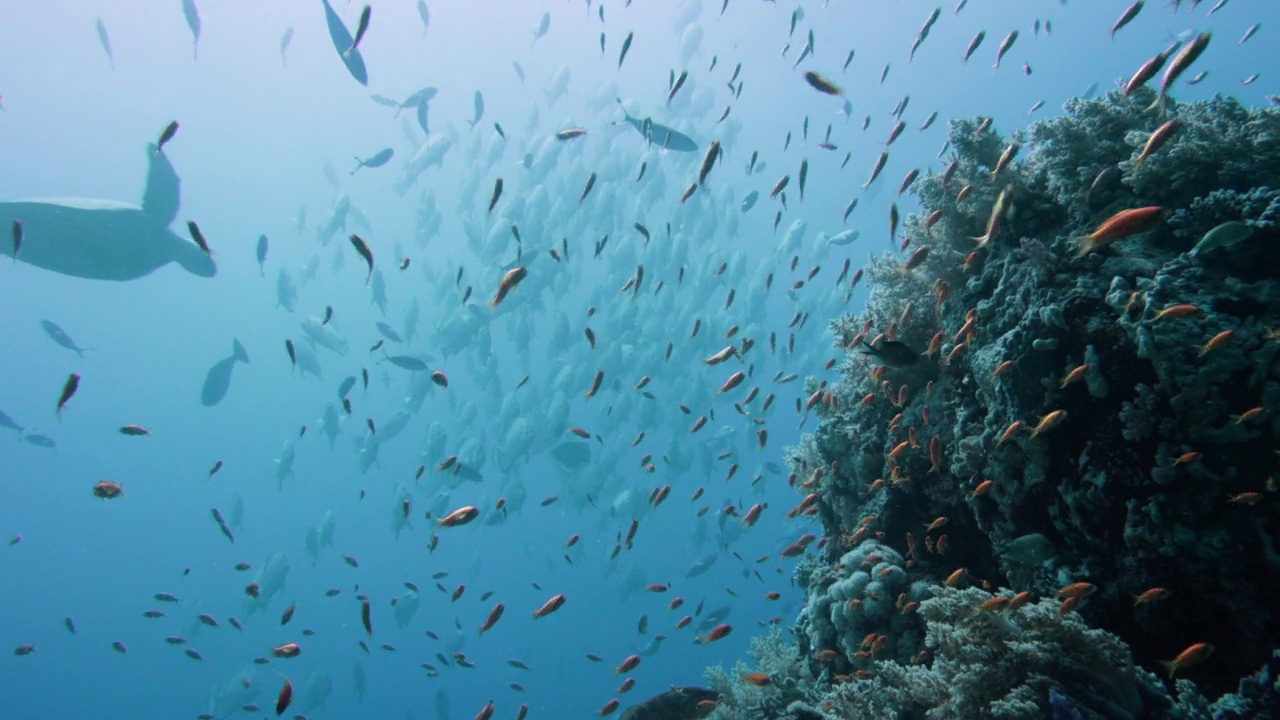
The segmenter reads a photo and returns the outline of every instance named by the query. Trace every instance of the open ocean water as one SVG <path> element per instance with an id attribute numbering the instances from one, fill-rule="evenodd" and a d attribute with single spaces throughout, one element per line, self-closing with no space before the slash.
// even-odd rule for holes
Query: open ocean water
<path id="1" fill-rule="evenodd" d="M 0 573 L 0 718 L 123 718 L 691 718 L 1200 717 L 1153 699 L 1167 661 L 1211 702 L 1266 662 L 1277 639 L 1275 564 L 1277 363 L 1280 124 L 1275 110 L 1280 6 L 1270 0 L 1113 2 L 1101 0 L 809 1 L 716 0 L 527 2 L 60 0 L 0 5 L 0 283 L 6 300 L 0 316 Z M 1133 653 L 1110 701 L 1077 691 L 1079 672 L 1038 668 L 997 693 L 989 683 L 889 679 L 943 666 L 949 642 L 922 619 L 1000 617 L 1022 642 L 1041 637 L 1005 606 L 1021 590 L 1045 600 L 1043 619 Z M 1179 364 L 1140 377 L 1164 322 L 1204 322 Z M 1164 320 L 1154 299 L 1181 279 L 1222 289 Z M 1117 110 L 1107 120 L 1035 131 L 1074 99 Z M 1253 564 L 1204 573 L 1189 537 Z M 1078 311 L 1066 296 L 1101 296 L 1110 283 L 1124 309 Z M 1119 408 L 1187 418 L 1140 433 Z M 1097 404 L 1061 398 L 1077 365 Z M 1220 135 L 1256 148 L 1208 165 Z M 1161 382 L 1212 390 L 1161 406 Z M 1149 503 L 1200 482 L 1201 505 Z M 1182 267 L 1225 246 L 1242 263 Z M 1236 362 L 1219 375 L 1194 373 L 1228 351 Z M 1083 427 L 1130 444 L 1104 453 Z M 998 604 L 948 615 L 942 602 L 987 602 Z M 1133 350 L 1111 330 L 1134 316 Z M 1109 492 L 1119 499 L 1095 515 L 1088 503 Z M 1176 517 L 1146 533 L 1139 518 Z M 1230 400 L 1212 419 L 1194 409 Z M 1193 102 L 1234 98 L 1233 110 Z"/>

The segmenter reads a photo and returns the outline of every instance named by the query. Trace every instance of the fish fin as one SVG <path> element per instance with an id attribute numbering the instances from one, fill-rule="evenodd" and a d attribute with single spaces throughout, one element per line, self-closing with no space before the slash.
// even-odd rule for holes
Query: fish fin
<path id="1" fill-rule="evenodd" d="M 237 361 L 249 364 L 250 360 L 244 347 L 238 339 L 233 339 L 233 356 Z"/>
<path id="2" fill-rule="evenodd" d="M 1094 240 L 1087 236 L 1082 236 L 1074 239 L 1079 246 L 1076 253 L 1076 258 L 1081 258 L 1093 251 L 1099 245 L 1098 241 Z"/>
<path id="3" fill-rule="evenodd" d="M 148 172 L 141 202 L 143 214 L 163 227 L 168 227 L 175 219 L 180 205 L 180 181 L 171 163 L 161 149 L 155 143 L 147 143 Z"/>

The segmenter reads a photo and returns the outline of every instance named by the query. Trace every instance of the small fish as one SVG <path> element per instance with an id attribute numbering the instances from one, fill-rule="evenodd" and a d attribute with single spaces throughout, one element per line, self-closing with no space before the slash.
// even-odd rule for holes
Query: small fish
<path id="1" fill-rule="evenodd" d="M 193 38 L 193 58 L 198 59 L 198 44 L 201 32 L 201 18 L 195 4 L 194 0 L 183 0 L 182 5 L 185 19 Z"/>
<path id="2" fill-rule="evenodd" d="M 293 688 L 289 677 L 284 677 L 284 684 L 278 694 L 275 707 L 276 715 L 281 716 L 287 709 L 291 703 L 293 694 Z"/>
<path id="3" fill-rule="evenodd" d="M 688 76 L 688 72 L 683 70 L 672 86 L 668 94 L 667 103 L 669 104 L 675 95 L 683 86 Z"/>
<path id="4" fill-rule="evenodd" d="M 195 221 L 188 221 L 187 225 L 190 234 L 193 240 L 202 251 L 207 255 L 212 256 L 212 251 L 201 231 Z"/>
<path id="5" fill-rule="evenodd" d="M 429 9 L 424 0 L 418 0 L 417 8 L 423 27 L 423 36 L 425 39 L 430 21 L 430 14 Z"/>
<path id="6" fill-rule="evenodd" d="M 366 284 L 367 285 L 371 282 L 374 265 L 374 259 L 371 250 L 366 242 L 357 235 L 353 234 L 350 237 L 350 241 L 357 252 L 366 262 L 368 269 Z"/>
<path id="7" fill-rule="evenodd" d="M 480 90 L 474 92 L 473 101 L 473 113 L 474 117 L 468 121 L 470 127 L 474 128 L 482 118 L 485 110 L 485 105 L 483 96 Z"/>
<path id="8" fill-rule="evenodd" d="M 807 70 L 804 76 L 809 85 L 820 92 L 830 95 L 837 96 L 844 94 L 842 89 L 816 72 Z"/>
<path id="9" fill-rule="evenodd" d="M 86 351 L 94 349 L 80 347 L 62 328 L 55 323 L 46 319 L 41 321 L 41 327 L 46 333 L 57 345 L 75 352 L 83 358 Z"/>
<path id="10" fill-rule="evenodd" d="M 503 189 L 503 179 L 500 177 L 496 179 L 489 203 L 488 208 L 488 212 L 491 213 L 501 196 Z"/>
<path id="11" fill-rule="evenodd" d="M 499 287 L 493 299 L 490 303 L 491 308 L 496 309 L 499 304 L 505 299 L 509 292 L 515 288 L 528 274 L 527 268 L 521 267 L 516 267 L 506 272 L 500 282 Z"/>
<path id="12" fill-rule="evenodd" d="M 358 171 L 363 168 L 375 168 L 380 167 L 386 164 L 390 161 L 394 154 L 393 148 L 384 148 L 373 155 L 365 159 L 356 157 L 357 166 L 351 171 L 350 175 L 354 175 Z"/>
<path id="13" fill-rule="evenodd" d="M 1127 25 L 1137 16 L 1144 6 L 1144 0 L 1137 0 L 1124 10 L 1112 26 L 1110 33 L 1112 40 L 1118 31 Z"/>
<path id="14" fill-rule="evenodd" d="M 268 240 L 267 235 L 263 234 L 259 236 L 256 247 L 256 258 L 260 268 L 260 276 L 265 276 L 265 270 L 264 266 L 268 252 Z"/>
<path id="15" fill-rule="evenodd" d="M 362 9 L 352 44 L 343 54 L 344 59 L 350 57 L 352 53 L 356 50 L 368 30 L 371 17 L 371 6 L 367 5 Z"/>
<path id="16" fill-rule="evenodd" d="M 114 70 L 114 60 L 109 37 L 105 25 L 99 17 L 96 22 L 96 30 L 100 46 L 108 57 L 111 68 Z"/>
<path id="17" fill-rule="evenodd" d="M 718 140 L 713 140 L 708 147 L 699 169 L 697 185 L 703 185 L 720 153 L 721 146 Z"/>
<path id="18" fill-rule="evenodd" d="M 971 40 L 963 56 L 963 62 L 966 62 L 979 47 L 985 39 L 985 30 L 980 30 Z"/>
<path id="19" fill-rule="evenodd" d="M 629 32 L 627 36 L 624 40 L 620 51 L 617 68 L 620 69 L 628 53 L 632 43 L 634 35 L 634 32 Z"/>
<path id="20" fill-rule="evenodd" d="M 158 154 L 162 151 L 165 144 L 172 140 L 179 128 L 179 124 L 176 120 L 170 122 L 162 131 L 157 141 L 156 154 Z"/>
<path id="21" fill-rule="evenodd" d="M 61 418 L 61 412 L 66 403 L 74 396 L 78 389 L 81 377 L 78 373 L 71 373 L 65 382 L 58 401 L 56 411 L 59 421 Z"/>
<path id="22" fill-rule="evenodd" d="M 1018 38 L 1019 32 L 1013 29 L 1002 41 L 998 48 L 997 55 L 993 68 L 998 70 L 1002 59 L 1012 47 Z"/>

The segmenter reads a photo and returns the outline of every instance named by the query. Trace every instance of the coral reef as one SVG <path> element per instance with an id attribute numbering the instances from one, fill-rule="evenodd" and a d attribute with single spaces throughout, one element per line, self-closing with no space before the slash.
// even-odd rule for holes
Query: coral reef
<path id="1" fill-rule="evenodd" d="M 1056 601 L 1043 600 L 1013 609 L 983 610 L 985 604 L 996 596 L 976 588 L 961 590 L 942 588 L 920 605 L 918 616 L 925 629 L 922 653 L 908 663 L 889 658 L 868 661 L 860 676 L 813 674 L 808 663 L 796 661 L 801 649 L 783 644 L 780 632 L 754 641 L 750 655 L 773 683 L 763 688 L 736 682 L 720 667 L 707 673 L 714 688 L 723 693 L 715 718 L 804 717 L 851 720 L 879 720 L 888 717 L 928 720 L 948 718 L 1003 719 L 1051 717 L 1055 712 L 1084 719 L 1137 717 L 1146 705 L 1161 705 L 1162 716 L 1172 718 L 1208 718 L 1203 698 L 1188 683 L 1179 690 L 1188 696 L 1182 704 L 1175 704 L 1164 695 L 1157 678 L 1135 667 L 1127 647 L 1111 633 L 1089 627 L 1074 613 L 1060 613 Z M 750 675 L 747 666 L 741 664 L 733 670 L 738 678 Z M 818 689 L 825 682 L 831 683 L 828 691 Z"/>
<path id="2" fill-rule="evenodd" d="M 796 576 L 808 595 L 787 665 L 766 671 L 790 682 L 726 693 L 724 717 L 1210 717 L 1205 697 L 1219 697 L 1271 658 L 1260 679 L 1214 708 L 1224 718 L 1231 703 L 1274 704 L 1280 597 L 1280 499 L 1274 493 L 1280 428 L 1280 110 L 1246 108 L 1230 99 L 1171 104 L 1166 118 L 1146 112 L 1151 92 L 1112 93 L 1103 98 L 1068 102 L 1065 115 L 1039 122 L 1011 141 L 980 121 L 952 121 L 953 168 L 915 183 L 922 210 L 902 224 L 909 246 L 928 246 L 928 257 L 910 271 L 893 255 L 875 258 L 865 272 L 874 285 L 867 309 L 832 321 L 836 343 L 849 351 L 894 340 L 921 354 L 920 363 L 883 367 L 873 354 L 849 352 L 841 366 L 843 381 L 824 390 L 818 429 L 788 453 L 788 462 L 827 536 Z M 1052 599 L 1070 583 L 1087 582 L 1095 591 L 1064 609 L 1046 599 L 1010 614 L 978 612 L 984 590 L 941 590 L 959 581 Z M 1216 645 L 1212 659 L 1179 673 L 1177 706 L 1159 678 L 1147 672 L 1198 641 Z M 1120 233 L 1097 230 L 1120 212 L 1145 208 L 1145 221 Z M 1143 154 L 1148 136 L 1168 118 L 1179 122 L 1167 144 Z M 1017 143 L 1019 159 L 997 168 L 1004 150 Z"/>

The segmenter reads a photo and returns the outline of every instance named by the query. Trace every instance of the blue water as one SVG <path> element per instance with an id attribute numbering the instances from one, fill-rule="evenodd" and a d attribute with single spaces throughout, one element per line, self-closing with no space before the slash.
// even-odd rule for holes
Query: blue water
<path id="1" fill-rule="evenodd" d="M 173 265 L 129 283 L 77 279 L 0 257 L 1 409 L 27 431 L 2 430 L 4 501 L 0 506 L 0 564 L 7 581 L 0 621 L 3 717 L 180 718 L 237 715 L 247 702 L 269 715 L 285 674 L 306 717 L 472 717 L 491 699 L 503 718 L 527 702 L 531 717 L 591 717 L 623 682 L 612 668 L 660 632 L 669 639 L 637 668 L 622 707 L 675 685 L 700 684 L 707 665 L 734 663 L 770 618 L 792 619 L 801 600 L 780 549 L 818 525 L 783 516 L 803 495 L 788 487 L 782 454 L 802 433 L 795 405 L 816 388 L 803 379 L 838 380 L 827 321 L 867 299 L 865 282 L 846 303 L 834 280 L 843 262 L 891 250 L 887 226 L 899 181 L 912 168 L 940 172 L 948 118 L 985 115 L 1005 134 L 1049 114 L 1096 82 L 1102 93 L 1185 31 L 1213 31 L 1213 45 L 1194 67 L 1209 78 L 1172 94 L 1183 100 L 1227 94 L 1256 105 L 1275 92 L 1277 5 L 1234 0 L 1212 16 L 1154 1 L 1112 41 L 1108 30 L 1125 3 L 973 0 L 958 16 L 949 4 L 910 63 L 906 54 L 932 3 L 808 3 L 789 38 L 794 2 L 665 3 L 597 4 L 433 3 L 426 33 L 412 3 L 377 3 L 360 50 L 369 69 L 368 89 L 351 79 L 331 44 L 320 2 L 202 3 L 198 61 L 179 0 L 0 5 L 1 198 L 80 197 L 136 202 L 145 181 L 145 148 L 172 119 L 181 127 L 165 151 L 183 181 L 175 234 L 196 219 L 213 249 L 219 275 L 202 280 Z M 362 473 L 357 446 L 404 407 L 412 378 L 370 351 L 381 319 L 400 329 L 415 298 L 422 313 L 409 352 L 427 352 L 451 383 L 430 393 L 403 432 L 382 446 L 378 463 Z M 398 99 L 431 84 L 431 133 L 453 140 L 442 166 L 426 170 L 403 196 L 393 186 L 424 137 L 411 116 L 371 102 L 370 92 Z M 330 307 L 349 354 L 318 349 L 323 381 L 292 370 L 283 341 L 306 342 L 299 322 Z M 622 121 L 613 96 L 698 142 L 696 154 L 656 151 Z M 244 587 L 277 552 L 291 563 L 286 586 L 263 611 L 246 618 Z M 730 637 L 704 646 L 674 623 L 698 604 L 729 608 Z M 745 336 L 754 338 L 752 379 L 722 396 L 714 392 L 741 363 L 705 366 L 700 359 Z M 341 379 L 369 369 L 332 451 L 319 422 Z M 221 404 L 200 405 L 205 372 L 230 352 L 235 337 L 249 350 Z M 562 477 L 546 450 L 572 438 L 561 424 L 591 431 L 594 463 Z M 465 445 L 484 450 L 483 481 L 449 489 L 435 466 Z M 494 313 L 485 305 L 516 253 L 509 224 L 520 224 L 531 275 Z M 448 358 L 440 349 L 445 321 L 470 316 L 460 299 L 468 284 L 484 327 Z M 373 304 L 364 266 L 345 239 L 354 232 L 368 240 L 387 285 L 386 315 Z M 564 144 L 544 175 L 520 165 L 558 130 L 581 126 L 590 134 Z M 323 246 L 315 234 L 342 193 L 365 215 Z M 880 180 L 861 190 L 906 94 L 906 127 Z M 706 183 L 684 206 L 678 201 L 713 138 L 725 151 Z M 477 505 L 481 520 L 437 531 L 425 511 Z M 843 87 L 853 115 L 803 82 L 802 71 L 815 70 Z M 424 193 L 435 199 L 442 226 L 424 242 L 413 230 Z M 304 539 L 331 512 L 335 541 L 312 564 Z M 390 600 L 406 596 L 405 580 L 421 588 L 420 609 L 399 629 Z M 49 341 L 39 322 L 52 319 L 88 350 L 83 359 Z M 807 222 L 795 271 L 778 245 L 795 219 Z M 276 279 L 283 268 L 300 287 L 294 312 L 277 306 Z M 792 176 L 779 228 L 767 192 L 784 173 Z M 549 107 L 543 89 L 562 65 L 571 73 L 566 95 Z M 209 514 L 245 507 L 231 545 Z M 349 175 L 353 159 L 393 147 L 390 164 Z M 275 460 L 287 442 L 297 449 L 293 473 L 277 488 Z M 769 505 L 749 532 L 722 508 Z M 253 665 L 276 644 L 300 643 L 301 657 Z M 58 421 L 54 405 L 70 372 L 83 380 Z M 124 497 L 99 501 L 90 491 L 103 478 L 123 483 Z M 854 244 L 823 249 L 816 235 L 858 229 Z M 530 613 L 557 592 L 569 598 L 562 610 L 533 622 Z M 997 72 L 991 67 L 1001 38 L 1015 28 L 1021 35 Z M 444 453 L 423 457 L 429 426 L 447 433 Z M 475 632 L 497 600 L 507 613 L 482 640 Z M 634 517 L 641 523 L 632 549 L 608 556 Z M 496 239 L 488 251 L 465 240 L 468 221 Z M 321 710 L 305 690 L 329 677 L 333 687 Z M 640 294 L 619 293 L 640 262 L 647 268 Z M 363 631 L 357 593 L 371 598 L 373 634 Z M 690 78 L 666 109 L 669 70 Z M 644 502 L 651 489 L 671 484 L 671 496 L 656 510 Z M 685 579 L 694 560 L 719 552 L 707 574 Z M 476 667 L 443 666 L 434 655 L 459 651 Z M 271 239 L 263 276 L 253 255 L 259 234 Z M 504 177 L 505 192 L 491 216 L 485 212 L 495 178 Z M 987 39 L 966 65 L 959 56 L 980 28 Z M 99 17 L 109 32 L 114 70 L 94 32 Z M 700 30 L 701 41 L 685 65 L 680 39 Z M 393 523 L 408 496 L 411 526 L 396 536 Z M 475 90 L 484 93 L 484 119 L 469 128 Z M 792 298 L 785 292 L 816 264 L 821 272 Z M 800 159 L 810 162 L 804 203 L 796 192 Z M 548 34 L 534 43 L 532 30 L 545 10 L 552 17 Z M 733 407 L 753 385 L 761 391 L 742 416 Z M 576 201 L 590 172 L 600 177 L 581 209 Z M 361 3 L 335 7 L 353 29 Z M 793 69 L 811 28 L 816 52 Z M 751 189 L 763 197 L 746 215 L 737 206 Z M 135 422 L 153 435 L 127 438 L 117 429 Z M 583 396 L 599 369 L 606 379 L 596 398 Z M 617 53 L 628 31 L 635 39 L 620 70 Z M 730 427 L 725 460 L 711 437 Z M 22 439 L 37 432 L 57 442 L 45 449 Z M 567 265 L 547 256 L 567 237 Z M 653 401 L 630 388 L 648 374 Z M 740 61 L 740 98 L 725 86 Z M 696 435 L 688 427 L 713 410 L 716 418 Z M 289 26 L 295 33 L 282 63 L 279 40 Z M 674 258 L 667 222 L 688 253 Z M 279 613 L 296 601 L 296 617 L 282 628 Z M 320 262 L 313 281 L 301 279 L 314 254 Z M 527 449 L 508 435 L 523 420 Z M 1244 45 L 1236 42 L 1255 21 L 1263 28 Z M 610 244 L 593 260 L 593 243 L 608 232 Z M 860 204 L 843 227 L 841 213 L 854 196 Z M 767 169 L 745 175 L 753 151 Z M 584 323 L 597 333 L 595 351 L 582 338 Z M 513 505 L 504 519 L 494 513 L 500 496 Z M 810 313 L 802 328 L 787 327 L 797 311 Z M 561 391 L 569 419 L 551 412 Z M 818 149 L 830 123 L 834 151 Z M 635 221 L 653 234 L 644 248 Z"/>

